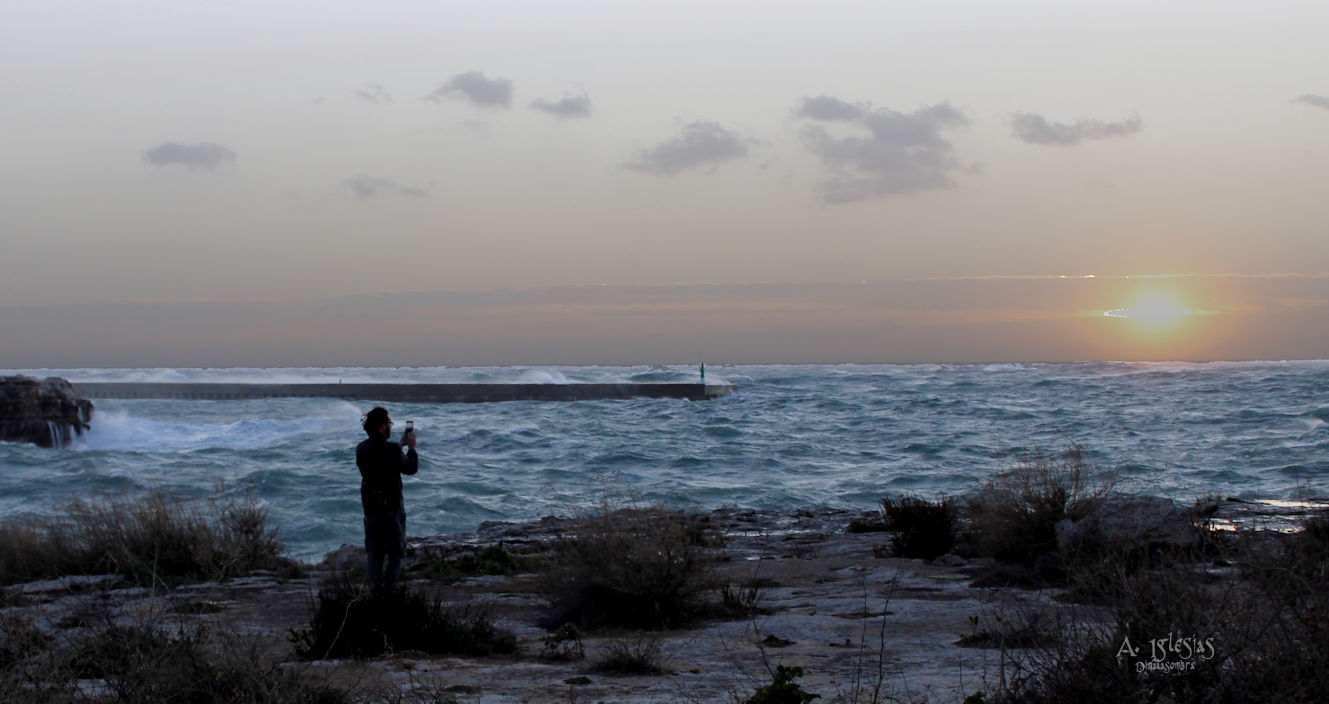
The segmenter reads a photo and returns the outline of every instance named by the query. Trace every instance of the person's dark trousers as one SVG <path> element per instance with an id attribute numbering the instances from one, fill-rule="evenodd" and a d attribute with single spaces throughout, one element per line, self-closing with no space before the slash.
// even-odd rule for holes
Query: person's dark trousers
<path id="1" fill-rule="evenodd" d="M 400 574 L 401 564 L 405 551 L 406 536 L 405 532 L 406 516 L 404 510 L 392 513 L 365 516 L 365 546 L 367 554 L 366 573 L 366 585 L 374 589 L 382 588 L 389 591 L 395 587 Z"/>

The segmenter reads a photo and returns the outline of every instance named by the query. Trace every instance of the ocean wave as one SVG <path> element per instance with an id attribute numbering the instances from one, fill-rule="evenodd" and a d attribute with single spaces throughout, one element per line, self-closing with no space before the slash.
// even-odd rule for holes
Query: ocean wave
<path id="1" fill-rule="evenodd" d="M 929 493 L 968 490 L 1018 462 L 1028 451 L 1059 451 L 1077 442 L 1095 466 L 1118 469 L 1143 490 L 1281 496 L 1328 492 L 1329 407 L 1302 400 L 1324 398 L 1329 363 L 1145 364 L 1107 362 L 1058 365 L 777 365 L 724 368 L 724 377 L 740 381 L 740 392 L 710 403 L 644 399 L 622 402 L 486 404 L 397 404 L 390 408 L 395 418 L 414 420 L 421 431 L 421 471 L 405 480 L 411 534 L 472 529 L 482 520 L 525 520 L 570 510 L 616 487 L 621 494 L 710 507 L 723 504 L 771 508 L 822 503 L 874 506 L 874 495 L 896 490 Z M 91 432 L 70 449 L 54 450 L 0 443 L 0 510 L 47 506 L 96 493 L 125 494 L 163 489 L 195 497 L 210 495 L 221 481 L 228 496 L 247 491 L 264 498 L 293 551 L 304 556 L 358 540 L 358 473 L 353 463 L 362 406 L 313 398 L 244 401 L 100 401 Z M 410 381 L 650 381 L 696 374 L 691 366 L 656 369 L 641 367 L 299 368 L 265 370 L 80 370 L 88 376 L 138 375 L 163 381 L 214 378 Z"/>

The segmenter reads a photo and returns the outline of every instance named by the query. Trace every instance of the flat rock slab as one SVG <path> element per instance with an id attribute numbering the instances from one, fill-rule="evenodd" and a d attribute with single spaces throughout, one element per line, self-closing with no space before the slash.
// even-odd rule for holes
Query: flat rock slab
<path id="1" fill-rule="evenodd" d="M 721 510 L 708 514 L 710 525 L 727 535 L 721 574 L 733 584 L 758 583 L 757 613 L 749 618 L 700 622 L 687 629 L 646 634 L 598 633 L 585 637 L 586 660 L 571 662 L 542 662 L 538 657 L 546 631 L 534 625 L 542 605 L 531 584 L 532 576 L 467 578 L 447 588 L 448 603 L 486 605 L 497 620 L 517 634 L 523 654 L 512 658 L 396 658 L 378 662 L 378 676 L 403 687 L 421 686 L 421 680 L 466 691 L 459 701 L 547 703 L 584 702 L 740 701 L 771 678 L 770 671 L 780 664 L 803 667 L 802 687 L 829 700 L 848 695 L 855 684 L 904 701 L 957 702 L 981 687 L 980 677 L 1000 658 L 996 651 L 958 647 L 957 641 L 972 630 L 971 616 L 986 622 L 993 610 L 1050 603 L 1049 596 L 1028 591 L 976 589 L 968 587 L 970 562 L 951 555 L 932 563 L 884 556 L 889 533 L 847 534 L 844 529 L 857 512 L 835 511 L 766 512 Z M 535 552 L 572 527 L 575 519 L 550 518 L 528 524 L 490 523 L 471 533 L 411 540 L 415 557 L 457 557 L 497 543 L 517 553 Z M 593 672 L 589 666 L 617 641 L 647 638 L 658 642 L 666 674 L 651 676 L 610 675 Z M 354 565 L 363 553 L 349 545 L 329 560 Z"/>
<path id="2" fill-rule="evenodd" d="M 127 622 L 155 614 L 171 624 L 199 624 L 258 638 L 267 657 L 333 682 L 440 693 L 470 703 L 662 702 L 666 701 L 739 702 L 770 679 L 777 664 L 803 667 L 802 687 L 832 702 L 858 686 L 901 701 L 957 702 L 976 690 L 999 657 L 995 651 L 960 647 L 955 643 L 973 629 L 972 620 L 998 610 L 1050 601 L 1045 593 L 969 588 L 963 565 L 881 557 L 888 533 L 848 534 L 842 531 L 855 513 L 839 511 L 780 513 L 720 511 L 709 514 L 711 524 L 729 535 L 720 573 L 733 584 L 758 583 L 757 612 L 748 617 L 703 621 L 684 629 L 651 633 L 599 632 L 584 637 L 585 660 L 550 662 L 540 658 L 546 631 L 538 626 L 543 604 L 531 575 L 471 578 L 446 586 L 415 582 L 414 587 L 435 590 L 445 603 L 486 608 L 497 624 L 516 633 L 520 654 L 485 658 L 426 656 L 411 652 L 369 661 L 296 662 L 287 635 L 308 622 L 322 573 L 288 581 L 265 575 L 221 584 L 187 585 L 162 596 L 140 589 L 109 589 L 96 594 L 68 592 L 80 580 L 59 580 L 67 596 L 31 609 L 47 609 L 42 626 L 55 632 L 77 626 L 79 613 L 104 608 L 110 618 Z M 412 540 L 417 556 L 462 554 L 496 542 L 533 551 L 568 527 L 560 518 L 525 525 L 489 524 L 476 533 Z M 589 666 L 617 644 L 645 639 L 658 643 L 665 675 L 627 676 L 597 673 Z M 353 563 L 354 550 L 346 550 L 340 558 Z"/>
<path id="3" fill-rule="evenodd" d="M 28 583 L 9 588 L 14 591 L 27 595 L 34 595 L 83 590 L 104 586 L 109 586 L 119 582 L 122 578 L 117 575 L 74 575 Z"/>

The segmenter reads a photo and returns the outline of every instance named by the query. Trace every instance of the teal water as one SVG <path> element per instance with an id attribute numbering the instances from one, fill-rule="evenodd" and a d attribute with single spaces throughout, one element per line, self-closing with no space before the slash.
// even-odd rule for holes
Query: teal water
<path id="1" fill-rule="evenodd" d="M 405 482 L 411 535 L 470 530 L 485 520 L 519 521 L 580 510 L 605 500 L 655 502 L 695 508 L 871 507 L 887 492 L 947 493 L 971 490 L 1030 450 L 1083 446 L 1091 463 L 1116 472 L 1126 488 L 1181 498 L 1213 493 L 1249 498 L 1325 497 L 1329 483 L 1329 361 L 1186 364 L 882 365 L 708 367 L 708 380 L 735 383 L 739 393 L 707 403 L 668 399 L 613 401 L 391 405 L 394 420 L 414 420 L 420 436 L 421 472 Z M 0 510 L 5 517 L 50 513 L 72 499 L 138 495 L 151 490 L 197 499 L 252 495 L 265 503 L 291 553 L 307 559 L 362 538 L 353 447 L 362 437 L 360 417 L 371 405 L 316 398 L 239 401 L 98 401 L 92 431 L 70 448 L 51 450 L 0 442 Z M 696 368 L 562 367 L 540 368 L 121 370 L 11 370 L 32 375 L 59 375 L 76 381 L 456 381 L 568 383 L 599 381 L 696 381 Z"/>

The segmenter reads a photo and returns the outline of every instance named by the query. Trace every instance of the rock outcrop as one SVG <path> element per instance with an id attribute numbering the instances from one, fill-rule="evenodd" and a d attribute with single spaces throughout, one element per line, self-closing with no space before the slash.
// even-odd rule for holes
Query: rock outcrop
<path id="1" fill-rule="evenodd" d="M 1200 535 L 1188 514 L 1178 508 L 1172 500 L 1167 498 L 1139 496 L 1135 497 L 1113 497 L 1103 502 L 1099 507 L 1082 518 L 1074 521 L 1068 519 L 1058 522 L 1055 527 L 1058 549 L 1064 553 L 1086 550 L 1126 550 L 1150 547 L 1192 548 L 1198 544 Z"/>
<path id="2" fill-rule="evenodd" d="M 0 376 L 0 441 L 31 442 L 43 447 L 63 447 L 88 429 L 93 412 L 93 403 L 79 397 L 70 383 L 63 378 L 51 377 L 41 380 L 24 376 Z"/>

